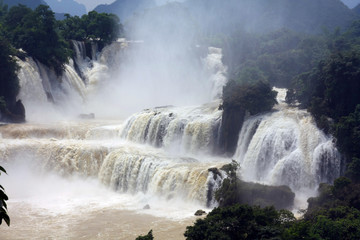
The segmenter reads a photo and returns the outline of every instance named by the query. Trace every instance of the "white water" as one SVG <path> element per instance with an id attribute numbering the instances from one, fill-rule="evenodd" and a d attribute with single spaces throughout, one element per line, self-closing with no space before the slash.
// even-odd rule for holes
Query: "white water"
<path id="1" fill-rule="evenodd" d="M 208 199 L 210 188 L 219 187 L 221 179 L 214 180 L 209 168 L 221 166 L 231 160 L 212 156 L 218 140 L 222 112 L 218 109 L 222 88 L 226 82 L 226 68 L 221 62 L 222 54 L 220 49 L 209 48 L 207 56 L 201 60 L 204 70 L 196 76 L 201 76 L 200 81 L 189 88 L 199 94 L 193 99 L 187 97 L 186 89 L 195 75 L 181 75 L 190 78 L 183 82 L 176 76 L 174 81 L 166 81 L 173 74 L 183 74 L 182 69 L 162 74 L 157 68 L 153 71 L 154 66 L 142 68 L 138 65 L 119 74 L 124 68 L 124 61 L 137 61 L 131 54 L 131 43 L 114 43 L 97 54 L 91 53 L 92 59 L 86 58 L 84 43 L 73 42 L 76 54 L 74 61 L 65 66 L 63 77 L 56 77 L 53 71 L 29 58 L 24 61 L 18 60 L 21 66 L 19 75 L 21 88 L 19 97 L 23 100 L 27 113 L 27 119 L 32 123 L 0 126 L 0 161 L 10 173 L 1 180 L 10 195 L 9 211 L 14 213 L 15 227 L 0 233 L 0 239 L 13 239 L 21 233 L 19 239 L 27 239 L 28 235 L 20 229 L 27 229 L 33 239 L 55 238 L 80 239 L 117 239 L 118 234 L 124 239 L 134 238 L 138 235 L 147 233 L 151 226 L 174 230 L 169 225 L 177 226 L 176 239 L 183 239 L 184 225 L 197 209 L 216 206 L 213 199 Z M 275 185 L 286 184 L 297 194 L 296 206 L 306 203 L 306 198 L 314 194 L 318 183 L 331 181 L 340 174 L 340 159 L 331 139 L 316 128 L 309 113 L 285 106 L 284 91 L 277 89 L 281 92 L 276 111 L 247 119 L 242 128 L 236 153 L 233 158 L 241 163 L 241 177 L 246 180 Z M 74 120 L 78 114 L 94 112 L 96 117 L 111 118 L 116 120 Z M 186 106 L 169 106 L 153 108 L 154 104 L 170 104 L 162 101 L 168 96 L 177 102 L 193 103 Z M 150 54 L 137 64 L 144 64 L 148 60 L 154 60 L 156 65 L 169 60 L 165 55 L 160 61 Z M 81 231 L 86 224 L 102 226 L 93 231 Z M 153 84 L 167 88 L 166 94 L 162 93 L 158 96 Z M 122 224 L 114 225 L 107 231 L 110 220 Z M 128 224 L 130 232 L 124 233 L 123 224 Z M 35 230 L 26 228 L 35 221 Z M 134 53 L 145 51 L 141 45 L 139 50 L 135 48 Z M 160 235 L 160 240 L 175 236 Z M 130 224 L 117 219 L 129 218 Z M 136 109 L 145 109 L 129 116 Z M 142 209 L 147 204 L 151 205 L 149 210 Z M 71 121 L 63 121 L 70 116 Z M 141 232 L 136 227 L 142 225 Z M 146 75 L 155 75 L 145 79 Z M 160 79 L 154 82 L 154 76 Z M 119 121 L 118 117 L 127 117 Z M 78 225 L 78 229 L 69 227 Z M 149 224 L 143 219 L 149 219 Z"/>
<path id="2" fill-rule="evenodd" d="M 214 102 L 203 106 L 195 107 L 172 107 L 172 106 L 146 110 L 132 116 L 126 121 L 124 129 L 121 134 L 123 138 L 140 143 L 145 143 L 157 147 L 162 147 L 175 154 L 194 153 L 206 153 L 211 154 L 215 147 L 219 130 L 222 112 L 218 109 L 219 101 Z"/>
<path id="3" fill-rule="evenodd" d="M 341 163 L 339 154 L 331 137 L 327 136 L 317 128 L 312 117 L 305 111 L 288 107 L 285 101 L 285 89 L 274 89 L 279 92 L 278 97 L 279 104 L 276 107 L 276 111 L 262 115 L 251 117 L 245 121 L 239 137 L 237 150 L 233 158 L 239 162 L 241 167 L 240 175 L 244 180 L 258 182 L 273 185 L 288 185 L 299 196 L 305 195 L 304 200 L 316 193 L 317 186 L 322 182 L 332 183 L 334 179 L 340 176 Z M 303 200 L 300 207 L 306 207 L 306 203 Z"/>

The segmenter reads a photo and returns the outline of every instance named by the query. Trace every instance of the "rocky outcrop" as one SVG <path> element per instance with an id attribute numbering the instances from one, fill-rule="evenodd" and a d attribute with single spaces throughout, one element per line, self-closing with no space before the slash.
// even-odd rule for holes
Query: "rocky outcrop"
<path id="1" fill-rule="evenodd" d="M 25 122 L 25 108 L 20 99 L 13 104 L 8 104 L 9 106 L 8 108 L 4 107 L 0 109 L 0 121 L 8 122 L 19 123 Z"/>
<path id="2" fill-rule="evenodd" d="M 215 198 L 221 207 L 230 206 L 237 203 L 242 204 L 257 205 L 262 207 L 269 206 L 273 206 L 277 209 L 291 209 L 294 203 L 295 194 L 291 190 L 288 186 L 273 186 L 258 184 L 259 183 L 246 182 L 239 179 L 236 174 L 236 171 L 239 165 L 234 161 L 230 164 L 225 165 L 220 169 L 226 173 L 227 177 L 222 182 L 221 186 L 215 193 Z M 211 171 L 212 173 L 221 172 L 213 169 Z"/>
<path id="3" fill-rule="evenodd" d="M 201 210 L 197 210 L 194 215 L 197 216 L 201 216 L 206 214 L 206 212 L 205 211 L 200 209 Z"/>
<path id="4" fill-rule="evenodd" d="M 233 108 L 225 108 L 223 111 L 221 125 L 219 145 L 219 151 L 220 153 L 224 153 L 228 156 L 232 156 L 235 152 L 237 145 L 239 134 L 245 118 L 245 112 L 247 112 L 243 109 Z"/>

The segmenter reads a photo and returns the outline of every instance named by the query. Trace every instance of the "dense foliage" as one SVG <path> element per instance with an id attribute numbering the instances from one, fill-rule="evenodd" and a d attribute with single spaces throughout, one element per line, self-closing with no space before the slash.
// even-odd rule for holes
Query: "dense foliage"
<path id="1" fill-rule="evenodd" d="M 41 5 L 34 10 L 22 5 L 11 8 L 5 18 L 4 25 L 6 29 L 7 35 L 14 47 L 25 50 L 29 55 L 39 60 L 39 61 L 52 68 L 60 75 L 63 67 L 71 55 L 68 44 L 63 39 L 56 30 L 56 20 L 53 13 L 48 6 Z"/>
<path id="2" fill-rule="evenodd" d="M 184 234 L 187 240 L 220 240 L 263 239 L 280 239 L 285 227 L 296 219 L 294 217 L 289 211 L 284 210 L 276 211 L 274 207 L 269 207 L 261 208 L 256 206 L 252 207 L 247 205 L 241 205 L 237 204 L 229 207 L 217 208 L 210 212 L 205 219 L 198 219 L 194 225 L 195 226 L 189 226 Z"/>
<path id="3" fill-rule="evenodd" d="M 224 37 L 205 39 L 213 44 L 221 46 L 224 50 L 224 60 L 229 69 L 231 78 L 246 82 L 257 80 L 267 81 L 272 85 L 280 87 L 290 87 L 292 78 L 304 72 L 310 71 L 318 62 L 329 54 L 326 48 L 326 40 L 323 36 L 303 34 L 285 29 L 283 29 L 263 35 L 240 31 L 232 35 Z"/>
<path id="4" fill-rule="evenodd" d="M 337 145 L 345 157 L 347 164 L 347 174 L 353 181 L 360 181 L 360 151 L 358 147 L 360 143 L 360 130 L 359 132 L 360 117 L 360 22 L 356 21 L 345 33 L 334 32 L 327 40 L 326 48 L 330 54 L 319 62 L 312 70 L 299 75 L 293 79 L 293 85 L 292 96 L 288 99 L 299 101 L 303 107 L 307 107 L 315 118 L 319 127 L 335 136 L 337 140 Z"/>
<path id="5" fill-rule="evenodd" d="M 116 15 L 112 14 L 103 13 L 99 13 L 92 11 L 87 14 L 80 17 L 76 16 L 72 17 L 66 13 L 66 19 L 60 22 L 60 26 L 61 34 L 64 38 L 69 40 L 88 41 L 92 40 L 107 44 L 115 40 L 122 35 L 123 29 L 119 19 Z"/>
<path id="6" fill-rule="evenodd" d="M 271 110 L 276 103 L 276 92 L 272 91 L 272 90 L 269 84 L 262 81 L 256 81 L 256 79 L 254 83 L 250 82 L 243 83 L 239 83 L 235 81 L 229 81 L 227 85 L 224 87 L 223 94 L 223 101 L 222 108 L 226 110 L 229 109 L 244 109 L 248 111 L 253 115 L 262 112 Z"/>
<path id="7" fill-rule="evenodd" d="M 54 69 L 59 76 L 65 64 L 72 55 L 71 47 L 67 40 L 91 41 L 97 41 L 103 44 L 108 44 L 112 41 L 116 40 L 118 36 L 122 33 L 122 26 L 116 16 L 111 14 L 99 13 L 93 11 L 80 17 L 67 15 L 66 19 L 62 21 L 57 21 L 54 16 L 54 12 L 46 5 L 40 5 L 33 10 L 23 5 L 14 6 L 8 10 L 6 5 L 0 5 L 0 18 L 3 28 L 4 35 L 15 48 L 22 49 L 31 56 L 49 67 Z"/>
<path id="8" fill-rule="evenodd" d="M 241 205 L 237 204 L 216 208 L 204 219 L 198 219 L 194 225 L 188 227 L 184 235 L 189 239 L 229 239 L 233 240 L 242 239 L 273 239 L 296 240 L 300 239 L 317 240 L 329 239 L 330 240 L 353 240 L 360 239 L 360 184 L 357 184 L 346 178 L 343 177 L 336 180 L 333 186 L 326 184 L 321 184 L 319 190 L 320 194 L 319 197 L 308 199 L 309 207 L 303 218 L 296 220 L 291 212 L 284 210 L 277 211 L 272 207 L 266 207 L 263 209 L 257 206 L 251 207 L 247 205 Z"/>
<path id="9" fill-rule="evenodd" d="M 316 119 L 318 127 L 335 136 L 337 145 L 344 157 L 346 166 L 345 176 L 335 180 L 334 185 L 320 184 L 319 189 L 320 197 L 308 199 L 309 207 L 303 218 L 293 221 L 283 228 L 281 234 L 264 239 L 360 239 L 360 135 L 360 22 L 355 21 L 350 28 L 343 32 L 336 30 L 332 32 L 325 31 L 320 35 L 313 36 L 282 30 L 264 35 L 259 35 L 242 32 L 228 36 L 220 36 L 206 40 L 224 48 L 224 59 L 230 67 L 230 76 L 237 81 L 230 82 L 224 89 L 223 106 L 224 111 L 231 108 L 228 118 L 238 120 L 233 113 L 243 106 L 252 106 L 247 110 L 254 109 L 251 113 L 256 113 L 266 109 L 256 109 L 262 102 L 252 98 L 264 96 L 263 102 L 270 108 L 272 99 L 270 91 L 261 91 L 249 98 L 244 97 L 243 93 L 250 94 L 254 91 L 248 86 L 254 86 L 254 82 L 268 82 L 272 85 L 290 88 L 287 97 L 288 102 L 308 109 Z M 221 239 L 241 239 L 242 230 L 232 228 L 231 222 L 223 219 L 232 219 L 231 212 L 216 219 L 211 214 L 203 220 L 199 220 L 193 227 L 189 227 L 185 234 L 190 239 L 212 239 L 208 233 L 213 233 Z M 235 203 L 242 203 L 238 194 L 243 183 L 226 178 L 216 197 L 222 207 L 230 206 Z M 226 223 L 230 224 L 222 228 L 216 226 Z M 222 229 L 231 229 L 233 233 L 228 233 Z M 216 214 L 226 209 L 215 209 Z M 234 129 L 237 125 L 229 121 Z M 246 192 L 251 192 L 251 188 L 247 188 Z M 268 93 L 261 96 L 260 92 Z M 230 128 L 227 134 L 232 134 Z M 261 237 L 256 237 L 252 239 L 261 239 Z"/>

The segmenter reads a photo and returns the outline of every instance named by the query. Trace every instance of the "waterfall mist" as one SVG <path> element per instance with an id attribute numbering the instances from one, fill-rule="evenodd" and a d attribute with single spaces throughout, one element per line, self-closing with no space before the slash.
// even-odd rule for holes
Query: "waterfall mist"
<path id="1" fill-rule="evenodd" d="M 270 28 L 283 27 L 286 18 L 267 12 L 269 2 L 246 0 L 239 4 L 237 0 L 223 2 L 211 0 L 173 1 L 157 0 L 158 7 L 139 12 L 125 22 L 126 37 L 101 48 L 96 42 L 88 43 L 72 40 L 74 56 L 65 66 L 62 76 L 56 76 L 54 71 L 32 58 L 16 59 L 20 65 L 19 76 L 21 89 L 18 98 L 24 102 L 28 124 L 9 124 L 0 127 L 0 165 L 5 167 L 8 173 L 1 181 L 9 196 L 9 211 L 15 211 L 22 219 L 22 211 L 30 211 L 20 229 L 38 218 L 51 216 L 52 226 L 46 219 L 37 228 L 55 228 L 53 238 L 64 236 L 74 240 L 90 234 L 67 236 L 67 226 L 86 226 L 94 218 L 93 226 L 100 222 L 105 230 L 111 222 L 127 221 L 127 211 L 147 217 L 159 217 L 180 222 L 192 216 L 197 209 L 209 210 L 218 205 L 214 196 L 227 174 L 220 168 L 234 159 L 240 165 L 238 176 L 241 180 L 275 186 L 287 184 L 296 195 L 294 208 L 306 208 L 307 198 L 316 195 L 317 186 L 322 182 L 330 183 L 340 175 L 341 161 L 333 139 L 317 128 L 310 114 L 295 107 L 288 106 L 285 102 L 286 89 L 278 89 L 278 103 L 272 111 L 253 116 L 246 116 L 239 137 L 236 152 L 231 158 L 217 155 L 220 138 L 222 117 L 221 103 L 222 91 L 227 81 L 228 69 L 223 63 L 223 49 L 199 45 L 199 41 L 207 34 L 232 32 L 240 20 L 240 33 L 255 29 L 268 32 L 265 12 L 273 17 Z M 131 229 L 140 222 L 138 217 L 127 223 L 127 229 Z M 97 239 L 113 239 L 108 235 L 99 235 Z M 134 239 L 134 233 L 121 239 Z M 211 8 L 205 10 L 204 5 L 211 2 Z M 61 231 L 57 231 L 56 226 L 66 226 Z M 114 229 L 125 229 L 119 223 Z M 10 232 L 8 239 L 12 239 L 15 234 Z M 279 12 L 286 8 L 277 1 L 281 6 Z M 228 18 L 218 17 L 227 14 Z M 158 219 L 154 220 L 156 228 Z"/>
<path id="2" fill-rule="evenodd" d="M 111 78 L 106 81 L 94 96 L 89 98 L 89 106 L 96 106 L 94 112 L 127 113 L 157 106 L 170 105 L 195 105 L 211 101 L 211 91 L 212 83 L 208 79 L 209 75 L 203 61 L 207 54 L 207 50 L 197 46 L 195 39 L 197 32 L 196 25 L 187 11 L 180 4 L 172 3 L 155 9 L 151 9 L 129 20 L 126 35 L 130 40 L 119 65 L 115 69 Z"/>

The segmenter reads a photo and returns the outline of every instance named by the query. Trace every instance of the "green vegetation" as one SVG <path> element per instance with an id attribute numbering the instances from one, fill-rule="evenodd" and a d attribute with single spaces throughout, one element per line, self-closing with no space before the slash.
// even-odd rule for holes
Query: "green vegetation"
<path id="1" fill-rule="evenodd" d="M 240 83 L 233 81 L 229 81 L 227 85 L 223 88 L 223 102 L 222 107 L 224 111 L 229 110 L 239 109 L 243 109 L 249 112 L 253 115 L 258 114 L 258 113 L 271 110 L 273 106 L 277 103 L 275 98 L 277 93 L 271 89 L 270 84 L 262 81 L 257 81 L 254 78 L 255 82 L 254 83 L 250 82 Z"/>
<path id="2" fill-rule="evenodd" d="M 355 240 L 360 238 L 360 184 L 353 183 L 350 179 L 343 177 L 336 180 L 333 186 L 326 184 L 321 184 L 319 188 L 320 193 L 318 197 L 309 199 L 309 208 L 301 219 L 296 220 L 292 213 L 286 210 L 277 210 L 273 207 L 269 207 L 261 208 L 257 206 L 240 205 L 237 203 L 216 208 L 208 214 L 206 218 L 197 220 L 194 226 L 188 226 L 184 235 L 189 240 L 202 239 L 273 239 L 296 240 L 302 239 L 315 240 L 321 240 L 325 239 L 334 240 Z M 234 170 L 234 164 L 225 165 L 225 169 Z M 226 192 L 226 197 L 231 198 L 236 191 Z M 224 194 L 222 189 L 219 193 Z"/>
<path id="3" fill-rule="evenodd" d="M 72 55 L 72 50 L 67 40 L 92 41 L 98 41 L 103 45 L 108 44 L 112 41 L 116 40 L 118 36 L 122 34 L 122 26 L 115 15 L 102 13 L 102 15 L 93 11 L 80 17 L 70 17 L 70 15 L 66 15 L 66 19 L 62 21 L 57 21 L 54 16 L 54 12 L 51 11 L 47 5 L 40 5 L 33 10 L 23 5 L 14 6 L 7 11 L 6 5 L 0 5 L 0 17 L 3 28 L 4 35 L 15 48 L 24 50 L 32 57 L 49 67 L 55 70 L 58 75 L 61 75 L 64 65 Z"/>
<path id="4" fill-rule="evenodd" d="M 326 50 L 330 53 L 324 58 L 311 70 L 295 77 L 292 84 L 293 88 L 291 91 L 292 95 L 289 99 L 298 101 L 311 112 L 320 128 L 336 137 L 338 148 L 345 157 L 348 165 L 346 175 L 356 182 L 360 181 L 360 151 L 358 147 L 360 143 L 360 134 L 359 130 L 360 118 L 360 35 L 360 22 L 356 20 L 346 32 L 340 33 L 337 31 L 332 34 L 328 34 L 327 39 Z"/>
<path id="5" fill-rule="evenodd" d="M 230 71 L 230 77 L 241 82 L 251 82 L 255 80 L 268 81 L 271 85 L 290 88 L 292 79 L 301 73 L 309 71 L 316 66 L 318 62 L 329 54 L 326 48 L 326 41 L 323 36 L 302 34 L 298 32 L 283 29 L 277 31 L 262 35 L 241 31 L 227 37 L 223 37 L 216 40 L 220 46 L 224 49 L 224 60 Z M 215 41 L 208 38 L 207 41 Z"/>
<path id="6" fill-rule="evenodd" d="M 5 18 L 4 25 L 6 29 L 7 35 L 12 44 L 18 49 L 22 48 L 24 50 L 31 56 L 43 63 L 49 67 L 54 69 L 59 76 L 61 74 L 64 64 L 67 63 L 68 59 L 71 55 L 68 44 L 61 37 L 56 30 L 56 20 L 53 13 L 48 6 L 41 5 L 34 10 L 34 11 L 24 5 L 20 5 L 11 8 Z"/>
<path id="7" fill-rule="evenodd" d="M 194 225 L 195 226 L 188 226 L 184 235 L 189 240 L 225 240 L 258 239 L 279 239 L 287 226 L 292 223 L 295 219 L 291 212 L 284 210 L 276 211 L 274 207 L 269 207 L 261 208 L 257 206 L 252 207 L 247 205 L 241 205 L 237 204 L 229 207 L 217 208 L 210 212 L 205 219 L 198 219 Z"/>
<path id="8" fill-rule="evenodd" d="M 8 200 L 8 196 L 5 194 L 4 189 L 0 184 L 0 224 L 1 226 L 3 219 L 7 225 L 10 226 L 10 219 L 7 210 L 7 206 L 6 201 Z M 2 167 L 0 165 L 0 176 L 2 171 L 3 172 L 6 173 L 6 170 Z"/>
<path id="9" fill-rule="evenodd" d="M 308 199 L 309 206 L 304 218 L 293 223 L 286 231 L 284 235 L 284 239 L 360 239 L 360 185 L 352 182 L 351 180 L 344 177 L 341 177 L 335 181 L 333 186 L 326 184 L 321 184 L 319 188 L 320 193 L 318 197 Z"/>
<path id="10" fill-rule="evenodd" d="M 123 28 L 118 17 L 115 14 L 99 13 L 92 11 L 87 14 L 80 17 L 76 16 L 72 17 L 66 13 L 66 19 L 60 22 L 60 26 L 61 34 L 64 38 L 68 40 L 89 41 L 97 41 L 104 44 L 108 44 L 116 39 L 123 34 Z"/>
<path id="11" fill-rule="evenodd" d="M 229 139 L 234 143 L 237 139 L 232 132 L 239 132 L 244 116 L 245 109 L 253 114 L 271 109 L 274 101 L 270 86 L 288 87 L 287 102 L 292 104 L 299 103 L 299 107 L 306 108 L 313 115 L 319 127 L 336 138 L 337 147 L 343 155 L 346 165 L 345 176 L 335 180 L 334 185 L 320 184 L 318 197 L 309 199 L 309 206 L 303 218 L 291 221 L 277 229 L 277 235 L 248 237 L 252 234 L 250 227 L 245 230 L 233 227 L 235 223 L 244 221 L 251 217 L 247 216 L 240 220 L 234 216 L 242 216 L 234 209 L 243 203 L 266 206 L 267 189 L 260 185 L 249 185 L 233 177 L 224 180 L 223 184 L 216 194 L 216 199 L 221 205 L 204 219 L 197 221 L 193 227 L 189 227 L 185 235 L 189 239 L 249 239 L 360 239 L 360 127 L 360 21 L 355 21 L 350 28 L 342 32 L 338 28 L 331 32 L 325 30 L 320 35 L 308 35 L 283 29 L 263 35 L 241 31 L 228 35 L 219 35 L 203 40 L 215 44 L 224 49 L 224 59 L 229 68 L 232 81 L 224 88 L 223 101 L 222 137 L 220 142 L 224 143 L 227 150 L 231 149 Z M 263 199 L 258 201 L 256 194 L 260 194 Z M 269 228 L 274 227 L 273 223 L 267 223 Z"/>

